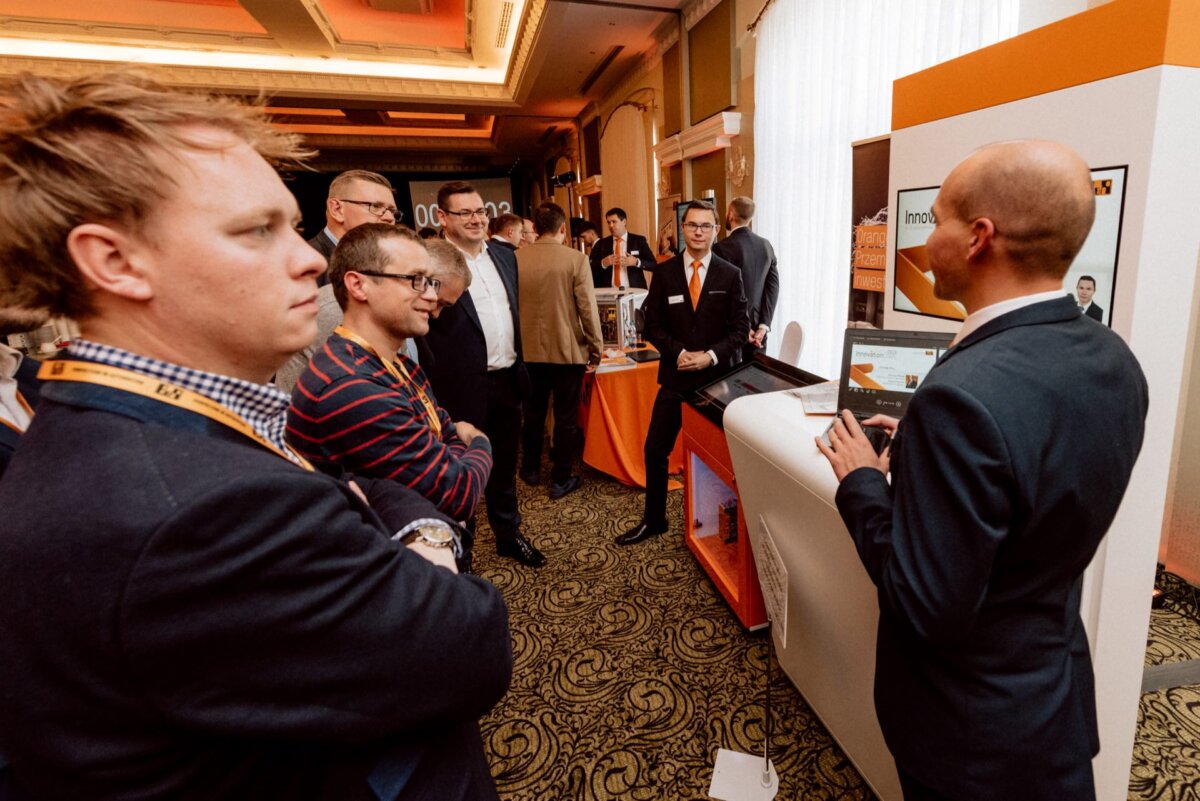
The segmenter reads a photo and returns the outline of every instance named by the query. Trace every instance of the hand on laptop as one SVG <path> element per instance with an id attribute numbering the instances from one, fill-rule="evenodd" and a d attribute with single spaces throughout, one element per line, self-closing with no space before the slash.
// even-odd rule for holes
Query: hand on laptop
<path id="1" fill-rule="evenodd" d="M 850 411 L 844 409 L 827 432 L 828 444 L 820 437 L 815 438 L 816 446 L 829 461 L 839 483 L 848 474 L 861 467 L 869 467 L 878 470 L 887 475 L 890 465 L 889 459 L 890 449 L 886 447 L 881 454 L 877 454 L 874 447 L 858 422 Z M 892 423 L 889 433 L 894 433 L 896 423 L 895 419 L 881 415 L 868 419 L 867 424 L 877 425 L 871 421 L 881 418 Z M 886 422 L 876 424 L 886 429 Z"/>
<path id="2" fill-rule="evenodd" d="M 881 414 L 877 414 L 863 421 L 861 425 L 868 426 L 877 426 L 885 429 L 890 436 L 894 437 L 899 424 L 899 419 L 891 416 Z"/>

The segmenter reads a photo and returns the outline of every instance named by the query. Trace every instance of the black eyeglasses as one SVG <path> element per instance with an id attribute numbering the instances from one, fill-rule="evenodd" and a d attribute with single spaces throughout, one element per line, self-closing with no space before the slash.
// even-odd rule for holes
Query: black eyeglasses
<path id="1" fill-rule="evenodd" d="M 385 212 L 390 212 L 395 222 L 401 222 L 403 215 L 396 206 L 378 202 L 366 201 L 338 198 L 340 202 L 350 203 L 366 207 L 368 212 L 375 217 L 382 217 Z"/>
<path id="2" fill-rule="evenodd" d="M 441 210 L 446 214 L 456 217 L 465 222 L 473 217 L 479 217 L 486 220 L 489 216 L 489 212 L 485 207 L 473 210 L 467 210 L 453 211 Z"/>
<path id="3" fill-rule="evenodd" d="M 382 278 L 402 279 L 408 281 L 411 285 L 413 290 L 418 293 L 423 293 L 427 287 L 431 287 L 435 293 L 440 291 L 442 285 L 441 281 L 422 274 L 397 274 L 384 272 L 360 270 L 353 270 L 359 274 L 373 277 Z"/>
<path id="4" fill-rule="evenodd" d="M 697 223 L 688 221 L 682 224 L 685 229 L 692 230 L 697 230 L 707 232 L 713 231 L 716 227 L 714 224 L 708 223 Z"/>

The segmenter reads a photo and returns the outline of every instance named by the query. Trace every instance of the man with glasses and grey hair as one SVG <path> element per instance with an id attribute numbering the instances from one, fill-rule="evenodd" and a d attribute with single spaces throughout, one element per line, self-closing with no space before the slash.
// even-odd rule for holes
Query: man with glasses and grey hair
<path id="1" fill-rule="evenodd" d="M 643 308 L 645 315 L 644 335 L 661 354 L 658 375 L 659 390 L 655 400 L 644 449 L 646 477 L 645 506 L 641 522 L 615 539 L 618 545 L 632 545 L 668 531 L 667 500 L 669 457 L 681 428 L 681 408 L 685 395 L 741 360 L 742 348 L 748 337 L 749 323 L 741 273 L 736 267 L 710 251 L 719 225 L 716 210 L 706 202 L 694 201 L 686 206 L 683 221 L 685 251 L 658 266 Z"/>
<path id="2" fill-rule="evenodd" d="M 288 413 L 287 437 L 290 444 L 313 462 L 333 462 L 352 474 L 395 480 L 429 499 L 441 512 L 459 521 L 472 517 L 492 467 L 490 441 L 468 422 L 454 422 L 438 404 L 421 368 L 403 354 L 404 340 L 425 334 L 437 306 L 441 282 L 433 276 L 431 260 L 417 234 L 404 227 L 369 222 L 350 231 L 335 250 L 329 271 L 332 287 L 345 316 L 300 377 Z"/>
<path id="3" fill-rule="evenodd" d="M 523 360 L 519 318 L 516 258 L 508 249 L 487 241 L 488 212 L 478 191 L 469 182 L 452 181 L 439 188 L 437 215 L 446 239 L 463 254 L 473 279 L 456 304 L 445 308 L 431 323 L 421 354 L 422 367 L 428 375 L 438 399 L 455 420 L 465 420 L 483 430 L 491 441 L 494 465 L 485 493 L 489 523 L 496 537 L 497 553 L 531 567 L 541 567 L 546 559 L 522 534 L 516 494 L 516 479 L 523 398 L 529 394 L 529 379 Z"/>
<path id="4" fill-rule="evenodd" d="M 350 170 L 337 175 L 330 184 L 326 205 L 326 227 L 308 242 L 329 261 L 338 242 L 349 231 L 362 224 L 376 222 L 391 224 L 400 223 L 402 215 L 396 207 L 393 196 L 394 190 L 388 179 L 378 173 L 362 170 Z M 326 283 L 329 277 L 323 276 L 321 283 Z"/>

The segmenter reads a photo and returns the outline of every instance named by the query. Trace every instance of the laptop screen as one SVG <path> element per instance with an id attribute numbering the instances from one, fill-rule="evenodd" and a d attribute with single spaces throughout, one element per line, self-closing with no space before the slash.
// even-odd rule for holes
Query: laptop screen
<path id="1" fill-rule="evenodd" d="M 954 337 L 951 333 L 896 331 L 851 328 L 846 329 L 839 387 L 838 409 L 849 409 L 860 419 L 879 413 L 901 418 L 914 393 Z"/>

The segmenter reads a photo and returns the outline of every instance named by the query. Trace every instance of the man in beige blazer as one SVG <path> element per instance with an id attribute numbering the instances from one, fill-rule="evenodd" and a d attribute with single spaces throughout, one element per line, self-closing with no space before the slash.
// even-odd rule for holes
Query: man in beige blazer
<path id="1" fill-rule="evenodd" d="M 540 468 L 547 410 L 553 394 L 554 420 L 549 497 L 556 500 L 577 489 L 583 480 L 571 471 L 582 447 L 582 432 L 577 423 L 582 376 L 601 362 L 602 336 L 588 258 L 563 244 L 567 231 L 567 218 L 562 208 L 552 203 L 543 203 L 535 212 L 536 241 L 517 252 L 521 336 L 532 390 L 524 418 L 521 478 L 531 486 L 541 482 Z"/>

